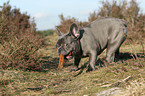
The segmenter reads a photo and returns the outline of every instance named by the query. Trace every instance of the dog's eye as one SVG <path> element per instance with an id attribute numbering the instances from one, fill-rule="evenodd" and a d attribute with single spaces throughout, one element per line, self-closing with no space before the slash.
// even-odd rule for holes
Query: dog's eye
<path id="1" fill-rule="evenodd" d="M 70 44 L 64 44 L 64 48 L 68 50 L 69 50 L 69 49 L 68 45 Z"/>
<path id="2" fill-rule="evenodd" d="M 68 44 L 64 44 L 65 47 L 68 47 Z"/>

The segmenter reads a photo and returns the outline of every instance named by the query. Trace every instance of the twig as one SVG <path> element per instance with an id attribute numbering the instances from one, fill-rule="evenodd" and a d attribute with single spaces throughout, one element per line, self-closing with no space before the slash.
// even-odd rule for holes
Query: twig
<path id="1" fill-rule="evenodd" d="M 36 90 L 38 91 L 42 89 L 43 89 L 42 85 L 41 87 L 36 87 L 30 88 L 30 87 L 26 89 L 32 90 Z"/>
<path id="2" fill-rule="evenodd" d="M 133 78 L 130 76 L 128 76 L 128 77 L 122 80 L 120 80 L 111 84 L 103 85 L 100 87 L 105 87 L 116 86 L 120 85 L 122 83 L 129 81 L 129 79 Z"/>

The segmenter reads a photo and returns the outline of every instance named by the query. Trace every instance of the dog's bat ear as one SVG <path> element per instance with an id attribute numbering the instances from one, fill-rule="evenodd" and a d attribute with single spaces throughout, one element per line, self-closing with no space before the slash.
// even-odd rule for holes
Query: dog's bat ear
<path id="1" fill-rule="evenodd" d="M 80 37 L 80 34 L 79 29 L 76 23 L 73 23 L 70 27 L 70 33 L 73 37 L 78 38 Z"/>
<path id="2" fill-rule="evenodd" d="M 56 27 L 58 35 L 61 36 L 64 34 Z"/>

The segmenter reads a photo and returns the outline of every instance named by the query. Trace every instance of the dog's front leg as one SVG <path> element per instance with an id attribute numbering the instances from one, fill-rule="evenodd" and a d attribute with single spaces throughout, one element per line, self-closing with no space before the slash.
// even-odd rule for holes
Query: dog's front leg
<path id="1" fill-rule="evenodd" d="M 74 63 L 71 69 L 70 68 L 70 72 L 73 71 L 77 71 L 78 69 L 79 64 L 81 59 L 81 57 L 74 57 Z"/>
<path id="2" fill-rule="evenodd" d="M 87 72 L 88 71 L 94 71 L 95 69 L 95 63 L 97 59 L 97 52 L 96 51 L 92 51 L 89 56 L 89 60 L 90 64 L 89 64 Z"/>

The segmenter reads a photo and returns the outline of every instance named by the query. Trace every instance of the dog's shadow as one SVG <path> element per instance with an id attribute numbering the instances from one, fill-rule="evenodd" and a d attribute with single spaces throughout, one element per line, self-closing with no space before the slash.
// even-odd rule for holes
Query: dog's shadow
<path id="1" fill-rule="evenodd" d="M 135 60 L 139 58 L 145 58 L 145 54 L 143 53 L 135 53 L 137 54 L 131 53 L 126 53 L 128 52 L 124 53 L 119 53 L 119 55 L 115 57 L 115 62 L 119 62 L 118 61 L 122 63 L 130 59 L 134 59 Z M 102 67 L 103 66 L 107 66 L 106 62 L 107 64 L 108 62 L 104 59 L 106 58 L 99 58 L 96 64 L 96 65 L 100 64 L 98 65 Z"/>
<path id="2" fill-rule="evenodd" d="M 135 53 L 137 54 L 131 53 L 119 53 L 119 55 L 116 59 L 116 61 L 121 60 L 121 61 L 125 61 L 129 59 L 134 59 L 141 58 L 145 58 L 145 54 L 143 53 Z"/>
<path id="3" fill-rule="evenodd" d="M 43 66 L 41 67 L 43 67 L 41 71 L 49 71 L 51 69 L 57 69 L 59 60 L 59 58 L 52 58 L 48 56 L 49 57 L 43 57 L 41 62 Z M 132 54 L 134 53 L 120 53 L 119 56 L 115 59 L 115 63 L 116 62 L 120 61 L 123 62 L 130 59 L 145 58 L 145 55 L 142 53 Z M 106 62 L 105 58 L 99 58 L 96 63 L 96 66 L 99 66 L 99 68 L 106 66 L 107 66 L 107 62 Z M 84 70 L 85 69 L 88 67 L 89 61 L 85 62 L 81 67 L 79 67 L 78 71 L 79 71 L 77 75 L 76 76 L 80 75 Z M 72 66 L 72 63 L 68 63 L 66 60 L 66 64 L 65 62 L 64 67 Z M 54 60 L 51 60 L 52 59 Z"/>
<path id="4" fill-rule="evenodd" d="M 115 58 L 115 62 L 121 61 L 123 63 L 125 61 L 129 60 L 130 59 L 134 59 L 134 60 L 138 58 L 145 58 L 145 54 L 141 53 L 134 54 L 132 53 L 119 53 L 119 55 Z M 101 67 L 102 67 L 106 66 L 107 68 L 108 62 L 104 59 L 106 58 L 99 58 L 96 63 L 95 65 Z M 88 68 L 87 64 L 88 66 L 89 61 L 88 61 L 85 63 L 78 69 L 80 71 L 73 77 L 76 77 L 82 73 L 87 66 Z"/>

